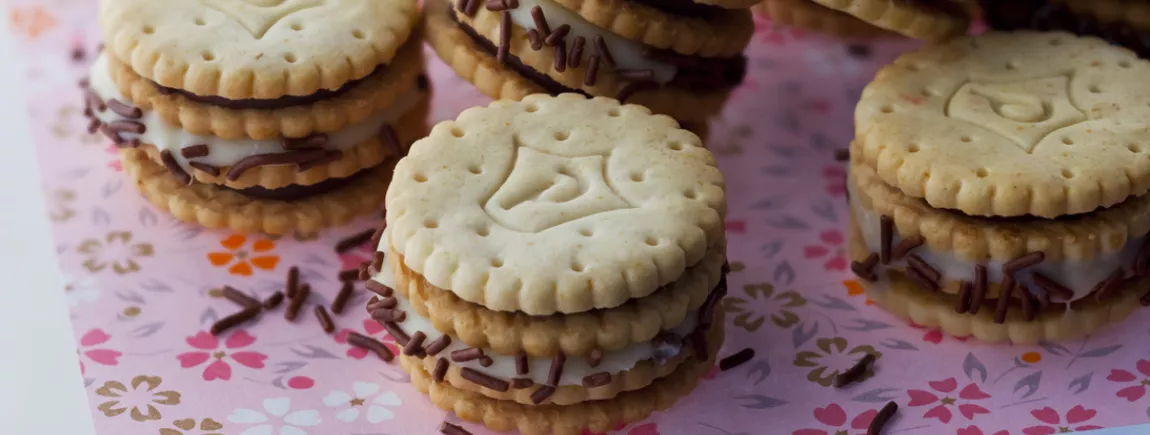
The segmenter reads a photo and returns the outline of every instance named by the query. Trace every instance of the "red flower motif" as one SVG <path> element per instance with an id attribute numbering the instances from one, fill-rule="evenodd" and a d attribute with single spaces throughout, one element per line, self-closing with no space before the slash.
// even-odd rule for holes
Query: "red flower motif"
<path id="1" fill-rule="evenodd" d="M 934 328 L 926 330 L 921 341 L 936 344 L 940 344 L 944 337 L 945 336 L 940 328 Z M 916 329 L 928 329 L 925 327 L 917 324 L 913 322 L 909 322 L 910 326 Z M 963 342 L 967 341 L 970 337 L 951 337 L 958 341 Z"/>
<path id="2" fill-rule="evenodd" d="M 829 427 L 829 429 L 808 428 L 794 431 L 791 435 L 849 435 L 851 429 L 858 430 L 857 434 L 860 435 L 864 434 L 871 422 L 877 414 L 876 410 L 872 409 L 862 412 L 850 420 L 849 426 L 846 426 L 848 418 L 847 414 L 840 405 L 832 403 L 824 407 L 814 409 L 813 413 L 816 420 L 821 423 Z"/>
<path id="3" fill-rule="evenodd" d="M 592 432 L 588 429 L 584 429 L 580 434 L 581 435 L 607 435 L 606 433 Z M 616 431 L 621 430 L 625 428 L 626 424 L 622 423 L 618 423 L 614 429 Z"/>
<path id="4" fill-rule="evenodd" d="M 820 233 L 820 240 L 827 246 L 821 245 L 809 245 L 804 248 L 804 257 L 808 259 L 816 259 L 827 258 L 823 265 L 824 269 L 831 270 L 845 271 L 847 267 L 848 262 L 845 255 L 844 238 L 841 232 L 837 230 L 828 230 Z"/>
<path id="5" fill-rule="evenodd" d="M 79 355 L 86 357 L 93 362 L 107 366 L 114 366 L 118 365 L 118 358 L 123 354 L 115 350 L 104 348 L 94 348 L 94 347 L 105 343 L 111 339 L 111 336 L 101 329 L 97 328 L 87 331 L 79 340 L 80 347 L 77 351 Z M 81 373 L 84 374 L 86 370 L 83 358 L 80 358 L 80 362 Z"/>
<path id="6" fill-rule="evenodd" d="M 984 433 L 981 429 L 977 427 L 972 425 L 965 428 L 958 428 L 956 435 L 984 435 Z M 992 433 L 985 433 L 985 435 L 1009 435 L 1009 432 L 1006 430 L 1002 430 Z"/>
<path id="7" fill-rule="evenodd" d="M 846 195 L 846 187 L 844 182 L 846 175 L 845 169 L 838 165 L 831 165 L 823 168 L 823 176 L 825 184 L 825 191 L 832 197 L 842 197 Z"/>
<path id="8" fill-rule="evenodd" d="M 1113 369 L 1107 379 L 1113 382 L 1137 382 L 1137 384 L 1129 386 L 1118 391 L 1116 395 L 1132 402 L 1139 400 L 1146 394 L 1146 387 L 1150 385 L 1150 361 L 1146 360 L 1139 360 L 1136 364 L 1136 369 L 1143 377 L 1140 381 L 1137 375 L 1128 371 L 1119 369 Z"/>
<path id="9" fill-rule="evenodd" d="M 1093 425 L 1082 425 L 1093 418 L 1097 415 L 1097 411 L 1092 409 L 1087 409 L 1080 405 L 1076 405 L 1065 414 L 1067 424 L 1063 425 L 1059 414 L 1056 410 L 1050 407 L 1045 407 L 1040 409 L 1032 410 L 1031 413 L 1035 418 L 1047 425 L 1037 425 L 1023 429 L 1024 435 L 1044 435 L 1101 429 L 1101 426 Z"/>
<path id="10" fill-rule="evenodd" d="M 767 16 L 755 14 L 753 20 L 755 29 L 754 31 L 764 43 L 772 45 L 785 45 L 788 38 L 797 39 L 801 39 L 805 36 L 805 32 L 802 28 L 781 26 L 775 23 Z"/>
<path id="11" fill-rule="evenodd" d="M 287 386 L 293 389 L 300 390 L 304 390 L 312 388 L 315 384 L 315 382 L 312 378 L 305 376 L 294 376 L 286 381 Z"/>
<path id="12" fill-rule="evenodd" d="M 205 381 L 222 380 L 231 380 L 232 368 L 225 359 L 229 357 L 235 362 L 243 366 L 254 369 L 262 369 L 268 356 L 258 352 L 245 351 L 229 353 L 224 349 L 217 350 L 220 345 L 218 338 L 205 331 L 200 331 L 195 335 L 186 338 L 186 342 L 191 346 L 200 350 L 183 353 L 176 356 L 182 367 L 189 368 L 198 366 L 210 360 L 215 360 L 205 367 L 202 377 Z M 255 342 L 256 338 L 250 335 L 244 330 L 239 330 L 229 336 L 224 344 L 224 348 L 228 350 L 245 348 Z"/>
<path id="13" fill-rule="evenodd" d="M 108 162 L 106 166 L 117 172 L 123 172 L 123 168 L 122 163 L 118 156 L 119 148 L 115 144 L 111 144 L 104 150 L 113 156 L 113 159 Z"/>
<path id="14" fill-rule="evenodd" d="M 359 332 L 378 339 L 395 355 L 399 354 L 399 348 L 393 337 L 386 333 L 384 328 L 374 319 L 368 318 L 363 321 L 363 331 L 354 331 L 353 329 L 345 328 L 337 332 L 334 338 L 337 343 L 343 344 L 347 344 L 347 337 L 350 332 Z M 366 357 L 370 352 L 366 349 L 354 346 L 349 346 L 346 355 L 351 358 L 361 360 Z M 385 334 L 381 337 L 375 337 L 381 333 Z"/>
<path id="15" fill-rule="evenodd" d="M 740 233 L 745 233 L 746 229 L 746 220 L 731 220 L 727 221 L 725 226 L 727 232 Z"/>
<path id="16" fill-rule="evenodd" d="M 957 405 L 960 414 L 968 420 L 973 420 L 976 414 L 988 414 L 989 410 L 980 405 L 968 403 L 958 404 L 958 399 L 971 400 L 980 400 L 992 397 L 984 392 L 974 383 L 968 384 L 959 391 L 957 398 L 948 396 L 947 393 L 953 393 L 958 387 L 956 379 L 952 377 L 941 381 L 934 381 L 928 383 L 931 388 L 940 393 L 944 393 L 942 398 L 931 392 L 923 390 L 907 390 L 910 400 L 907 406 L 914 407 L 939 403 L 924 414 L 924 418 L 935 418 L 945 424 L 949 423 L 953 416 L 950 406 Z"/>

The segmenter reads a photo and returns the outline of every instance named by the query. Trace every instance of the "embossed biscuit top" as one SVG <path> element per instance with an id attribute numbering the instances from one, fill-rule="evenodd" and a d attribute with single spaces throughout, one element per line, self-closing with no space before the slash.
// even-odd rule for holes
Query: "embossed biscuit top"
<path id="1" fill-rule="evenodd" d="M 856 110 L 856 139 L 853 150 L 889 184 L 911 197 L 924 198 L 932 207 L 956 209 L 971 215 L 1054 217 L 1088 212 L 1122 202 L 1130 196 L 1145 194 L 1150 187 L 1150 70 L 1150 62 L 1139 60 L 1133 53 L 1093 38 L 1080 38 L 1064 33 L 995 33 L 957 40 L 905 55 L 878 73 L 874 82 L 867 87 Z"/>
<path id="2" fill-rule="evenodd" d="M 272 99 L 287 95 L 309 95 L 321 90 L 334 90 L 348 82 L 368 75 L 380 64 L 388 62 L 415 27 L 418 12 L 416 0 L 101 0 L 100 21 L 108 50 L 121 61 L 131 66 L 136 73 L 165 87 L 180 89 L 204 96 L 217 96 L 230 99 Z"/>
<path id="3" fill-rule="evenodd" d="M 700 262 L 709 246 L 724 241 L 725 184 L 712 155 L 694 134 L 678 128 L 671 118 L 605 98 L 588 99 L 572 93 L 553 97 L 539 94 L 526 97 L 522 102 L 501 101 L 463 112 L 457 120 L 440 123 L 398 164 L 387 197 L 387 216 L 390 250 L 403 255 L 405 265 L 437 287 L 449 290 L 464 300 L 498 311 L 520 311 L 533 315 L 580 312 L 618 306 L 632 298 L 643 297 L 679 278 L 686 268 Z"/>

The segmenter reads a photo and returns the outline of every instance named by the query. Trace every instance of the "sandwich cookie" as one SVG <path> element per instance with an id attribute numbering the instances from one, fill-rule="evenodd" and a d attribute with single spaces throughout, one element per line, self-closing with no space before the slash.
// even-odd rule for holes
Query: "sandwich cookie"
<path id="1" fill-rule="evenodd" d="M 875 26 L 913 38 L 934 42 L 941 41 L 966 34 L 971 22 L 971 6 L 964 0 L 811 0 L 823 6 L 849 14 Z"/>
<path id="2" fill-rule="evenodd" d="M 164 3 L 130 0 L 102 2 L 100 20 L 108 46 L 93 66 L 84 95 L 91 130 L 102 132 L 119 147 L 126 170 L 150 201 L 184 220 L 241 231 L 270 233 L 311 232 L 342 223 L 379 207 L 381 195 L 340 195 L 340 190 L 385 186 L 392 164 L 406 152 L 407 145 L 425 134 L 429 93 L 418 36 L 413 34 L 418 12 L 414 1 L 371 2 L 291 0 L 268 5 L 263 2 L 182 1 Z"/>
<path id="3" fill-rule="evenodd" d="M 897 34 L 883 28 L 868 23 L 850 14 L 823 6 L 811 0 L 765 0 L 756 7 L 760 12 L 770 18 L 775 24 L 800 28 L 809 31 L 843 39 L 865 39 L 893 37 Z"/>
<path id="4" fill-rule="evenodd" d="M 415 384 L 439 406 L 497 430 L 518 429 L 526 434 L 598 431 L 640 419 L 686 393 L 712 363 L 723 336 L 718 305 L 725 292 L 725 184 L 712 155 L 702 147 L 698 137 L 644 107 L 564 93 L 557 97 L 538 95 L 467 110 L 456 120 L 440 123 L 397 166 L 387 197 L 387 224 L 377 247 L 382 259 L 368 267 L 368 288 L 379 294 L 368 309 L 405 350 L 400 360 Z"/>
<path id="5" fill-rule="evenodd" d="M 1150 197 L 1150 87 L 1145 81 L 1150 65 L 1130 52 L 1094 38 L 1081 38 L 1065 33 L 1018 32 L 962 38 L 905 55 L 881 71 L 864 91 L 856 112 L 857 137 L 852 145 L 849 181 L 852 217 L 852 268 L 871 298 L 897 315 L 957 336 L 974 336 L 986 341 L 1023 343 L 1075 339 L 1128 316 L 1146 291 L 1150 272 Z"/>
<path id="6" fill-rule="evenodd" d="M 988 24 L 993 28 L 1003 30 L 1016 30 L 1029 29 L 1046 31 L 1057 30 L 1072 32 L 1081 35 L 1101 37 L 1114 44 L 1129 48 L 1144 58 L 1150 57 L 1150 3 L 1135 1 L 1109 0 L 1027 0 L 1005 1 L 983 0 L 982 4 Z"/>

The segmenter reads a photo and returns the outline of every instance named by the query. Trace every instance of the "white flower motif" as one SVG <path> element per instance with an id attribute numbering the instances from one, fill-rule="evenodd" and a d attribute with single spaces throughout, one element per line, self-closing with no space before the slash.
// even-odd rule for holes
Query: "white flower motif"
<path id="1" fill-rule="evenodd" d="M 95 277 L 90 275 L 83 275 L 76 277 L 66 277 L 65 294 L 69 307 L 74 307 L 80 304 L 93 302 L 99 298 L 100 292 Z"/>
<path id="2" fill-rule="evenodd" d="M 243 408 L 236 409 L 228 418 L 229 422 L 243 424 L 258 424 L 243 431 L 240 435 L 308 435 L 305 431 L 298 427 L 309 427 L 319 425 L 322 421 L 317 410 L 305 410 L 290 412 L 290 398 L 283 398 L 270 398 L 263 401 L 263 407 L 267 414 L 255 410 Z M 276 418 L 282 419 L 283 424 L 276 433 L 275 422 L 269 420 L 269 415 Z"/>
<path id="3" fill-rule="evenodd" d="M 858 60 L 846 55 L 844 50 L 838 50 L 844 53 L 835 52 L 831 53 L 820 50 L 808 50 L 803 53 L 804 60 L 811 69 L 819 76 L 834 76 L 838 75 L 855 76 L 861 72 L 861 66 Z"/>
<path id="4" fill-rule="evenodd" d="M 346 422 L 355 422 L 362 413 L 362 408 L 366 407 L 367 422 L 376 423 L 396 418 L 394 412 L 390 409 L 400 406 L 402 402 L 396 393 L 390 391 L 377 395 L 380 391 L 381 387 L 377 384 L 362 382 L 355 382 L 352 387 L 352 394 L 342 391 L 335 391 L 326 396 L 322 401 L 328 406 L 334 408 L 344 408 L 336 414 L 336 419 Z"/>

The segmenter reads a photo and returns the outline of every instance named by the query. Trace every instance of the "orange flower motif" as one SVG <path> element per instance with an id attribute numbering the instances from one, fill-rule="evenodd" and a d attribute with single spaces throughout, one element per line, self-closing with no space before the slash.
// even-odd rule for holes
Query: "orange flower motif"
<path id="1" fill-rule="evenodd" d="M 16 33 L 32 39 L 38 38 L 42 33 L 55 27 L 57 23 L 55 18 L 50 14 L 42 6 L 29 6 L 25 7 L 15 7 L 11 9 L 9 19 L 11 27 Z"/>
<path id="2" fill-rule="evenodd" d="M 864 288 L 857 281 L 852 279 L 853 280 L 846 280 L 842 281 L 842 285 L 846 288 L 848 296 L 852 296 L 863 295 L 865 292 Z M 867 298 L 865 300 L 865 305 L 873 305 L 874 303 L 871 299 Z"/>
<path id="3" fill-rule="evenodd" d="M 275 242 L 265 239 L 253 241 L 249 249 L 244 249 L 248 239 L 243 235 L 235 234 L 224 239 L 220 242 L 221 246 L 231 252 L 213 252 L 207 254 L 208 260 L 213 266 L 222 267 L 230 265 L 228 269 L 230 274 L 242 276 L 251 276 L 253 272 L 253 267 L 264 270 L 274 270 L 280 259 L 279 256 L 270 254 L 260 255 L 255 254 L 268 252 L 275 248 Z"/>

